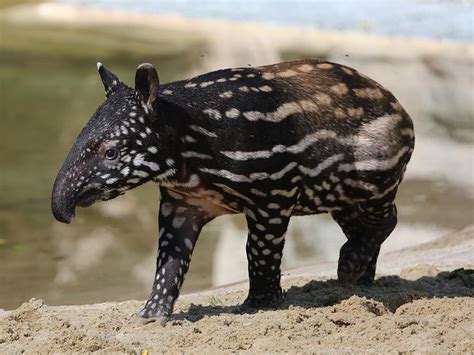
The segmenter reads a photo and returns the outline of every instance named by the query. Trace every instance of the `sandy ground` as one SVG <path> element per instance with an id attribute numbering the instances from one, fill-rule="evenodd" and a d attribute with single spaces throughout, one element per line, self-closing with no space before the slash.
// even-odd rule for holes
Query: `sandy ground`
<path id="1" fill-rule="evenodd" d="M 33 299 L 12 311 L 0 311 L 0 353 L 24 352 L 31 353 L 62 352 L 106 352 L 115 351 L 131 353 L 229 351 L 272 352 L 337 351 L 390 353 L 411 351 L 432 352 L 465 352 L 474 351 L 474 276 L 471 272 L 474 265 L 474 225 L 430 243 L 384 255 L 380 261 L 380 273 L 374 286 L 341 285 L 330 276 L 324 276 L 326 265 L 296 270 L 284 276 L 283 284 L 286 294 L 284 305 L 280 309 L 242 313 L 238 306 L 244 299 L 247 287 L 245 283 L 200 293 L 182 296 L 177 303 L 174 317 L 163 327 L 157 324 L 136 325 L 134 315 L 144 301 L 132 301 L 75 306 L 47 306 L 40 300 Z M 384 271 L 400 271 L 395 275 Z M 464 271 L 453 271 L 462 267 Z"/>

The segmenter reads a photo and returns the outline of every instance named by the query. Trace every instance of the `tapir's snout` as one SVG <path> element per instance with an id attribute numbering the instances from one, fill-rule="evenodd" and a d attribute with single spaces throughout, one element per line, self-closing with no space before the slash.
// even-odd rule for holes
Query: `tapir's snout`
<path id="1" fill-rule="evenodd" d="M 52 193 L 51 206 L 52 212 L 56 220 L 60 222 L 69 224 L 74 216 L 75 214 L 75 202 L 73 196 L 72 189 L 67 189 L 66 181 L 67 179 L 61 170 L 56 179 L 54 184 Z"/>

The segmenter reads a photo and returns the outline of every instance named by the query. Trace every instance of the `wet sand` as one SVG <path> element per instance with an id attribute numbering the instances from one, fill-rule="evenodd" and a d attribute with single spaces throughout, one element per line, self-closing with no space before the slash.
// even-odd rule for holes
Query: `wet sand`
<path id="1" fill-rule="evenodd" d="M 115 351 L 132 353 L 237 351 L 264 352 L 340 351 L 389 353 L 414 351 L 421 352 L 474 352 L 474 276 L 471 271 L 474 266 L 474 225 L 464 230 L 416 247 L 387 254 L 380 261 L 380 274 L 373 286 L 341 285 L 327 271 L 327 264 L 290 272 L 284 276 L 285 303 L 278 309 L 243 312 L 238 306 L 245 298 L 247 287 L 245 283 L 180 297 L 171 320 L 163 327 L 158 324 L 136 325 L 134 315 L 144 301 L 132 301 L 75 306 L 47 306 L 40 300 L 33 299 L 12 311 L 0 312 L 0 353 L 24 352 L 106 352 Z M 391 270 L 399 270 L 398 274 L 382 274 Z"/>

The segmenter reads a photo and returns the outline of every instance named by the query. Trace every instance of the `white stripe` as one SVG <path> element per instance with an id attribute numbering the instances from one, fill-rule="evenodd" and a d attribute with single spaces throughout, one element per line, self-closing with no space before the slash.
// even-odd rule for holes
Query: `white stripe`
<path id="1" fill-rule="evenodd" d="M 284 153 L 286 152 L 294 154 L 300 153 L 318 141 L 324 139 L 333 139 L 342 144 L 349 145 L 353 145 L 355 141 L 353 136 L 343 137 L 339 137 L 336 132 L 328 130 L 320 130 L 316 132 L 308 135 L 295 144 L 291 146 L 276 145 L 271 150 L 257 151 L 246 152 L 242 151 L 221 151 L 221 154 L 235 160 L 246 160 L 262 158 L 268 158 L 277 153 Z"/>
<path id="2" fill-rule="evenodd" d="M 347 178 L 343 181 L 346 186 L 350 186 L 350 187 L 362 189 L 370 191 L 374 193 L 377 191 L 378 191 L 378 187 L 376 185 L 360 180 L 355 180 Z"/>
<path id="3" fill-rule="evenodd" d="M 399 161 L 404 154 L 409 151 L 409 147 L 405 146 L 400 149 L 398 153 L 389 159 L 383 160 L 372 159 L 363 161 L 357 161 L 353 163 L 341 164 L 337 170 L 347 172 L 354 170 L 361 171 L 371 171 L 388 170 L 392 168 L 397 165 Z"/>
<path id="4" fill-rule="evenodd" d="M 272 122 L 279 122 L 294 114 L 298 113 L 309 112 L 317 112 L 319 108 L 317 104 L 310 100 L 299 100 L 301 101 L 289 102 L 285 103 L 279 106 L 275 111 L 264 113 L 257 111 L 248 111 L 243 113 L 244 117 L 251 121 L 255 121 L 260 120 Z"/>
<path id="5" fill-rule="evenodd" d="M 217 137 L 217 135 L 216 134 L 205 129 L 199 126 L 195 125 L 190 125 L 189 128 L 197 132 L 213 138 Z"/>
<path id="6" fill-rule="evenodd" d="M 253 173 L 248 176 L 233 173 L 227 170 L 220 170 L 204 168 L 201 168 L 200 171 L 221 177 L 232 181 L 239 182 L 251 182 L 255 181 L 268 179 L 277 180 L 284 176 L 287 173 L 297 166 L 297 162 L 290 163 L 281 170 L 277 172 L 270 175 L 270 174 L 263 172 Z"/>
<path id="7" fill-rule="evenodd" d="M 284 190 L 273 190 L 272 189 L 271 194 L 275 196 L 277 195 L 285 197 L 291 197 L 295 195 L 298 189 L 298 186 L 296 186 L 291 190 L 290 191 Z"/>
<path id="8" fill-rule="evenodd" d="M 299 169 L 302 173 L 311 177 L 314 177 L 318 175 L 325 169 L 344 158 L 344 154 L 336 154 L 326 159 L 315 167 L 313 169 L 302 166 L 299 166 Z"/>
<path id="9" fill-rule="evenodd" d="M 384 197 L 389 193 L 396 188 L 397 188 L 400 183 L 400 179 L 397 179 L 394 184 L 389 187 L 384 191 L 380 193 L 374 194 L 373 195 L 371 198 L 372 199 L 380 199 Z"/>
<path id="10" fill-rule="evenodd" d="M 186 152 L 182 152 L 181 155 L 182 156 L 186 158 L 191 158 L 208 159 L 212 159 L 212 157 L 206 154 L 204 154 L 192 151 L 184 151 Z"/>

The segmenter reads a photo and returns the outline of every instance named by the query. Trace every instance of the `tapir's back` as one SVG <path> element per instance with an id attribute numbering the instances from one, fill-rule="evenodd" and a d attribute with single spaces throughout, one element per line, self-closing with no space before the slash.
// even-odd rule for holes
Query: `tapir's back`
<path id="1" fill-rule="evenodd" d="M 303 165 L 312 161 L 322 161 L 343 152 L 345 163 L 386 161 L 400 153 L 407 153 L 413 148 L 413 129 L 411 120 L 392 94 L 374 81 L 351 68 L 330 62 L 318 60 L 299 60 L 261 67 L 228 69 L 209 73 L 187 80 L 164 85 L 162 93 L 166 99 L 186 109 L 192 122 L 217 136 L 207 147 L 215 159 L 226 159 L 225 164 L 251 172 L 258 168 L 264 171 L 292 160 Z"/>

